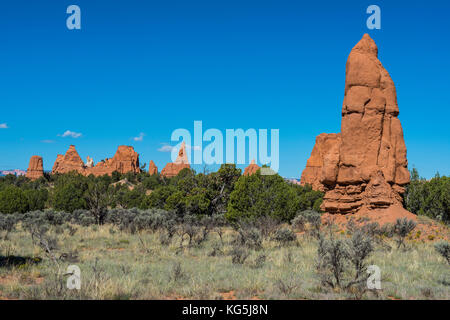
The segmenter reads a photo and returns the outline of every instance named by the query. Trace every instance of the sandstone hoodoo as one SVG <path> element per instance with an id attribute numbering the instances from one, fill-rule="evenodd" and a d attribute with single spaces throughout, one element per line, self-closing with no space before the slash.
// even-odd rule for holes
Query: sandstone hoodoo
<path id="1" fill-rule="evenodd" d="M 152 159 L 149 164 L 149 167 L 148 172 L 150 175 L 154 175 L 158 173 L 158 169 L 154 162 L 153 161 Z"/>
<path id="2" fill-rule="evenodd" d="M 87 176 L 91 174 L 98 176 L 107 174 L 110 175 L 115 171 L 116 171 L 122 174 L 130 172 L 136 173 L 140 173 L 139 160 L 139 155 L 135 152 L 133 147 L 129 146 L 119 146 L 116 153 L 112 159 L 106 159 L 101 161 L 94 166 L 94 162 L 92 158 L 88 157 L 88 160 L 86 164 L 84 163 L 73 145 L 72 144 L 65 155 L 58 155 L 53 168 L 52 173 L 66 173 L 74 171 Z"/>
<path id="3" fill-rule="evenodd" d="M 260 168 L 255 162 L 255 160 L 252 160 L 250 164 L 245 168 L 243 176 L 249 176 L 255 174 Z"/>
<path id="4" fill-rule="evenodd" d="M 82 174 L 85 167 L 85 165 L 83 161 L 76 150 L 74 145 L 70 145 L 70 146 L 65 155 L 58 154 L 56 160 L 52 169 L 52 173 L 67 173 L 72 171 L 76 171 Z"/>
<path id="5" fill-rule="evenodd" d="M 26 177 L 32 180 L 35 180 L 40 178 L 44 176 L 43 165 L 43 158 L 35 155 L 30 158 L 29 165 L 27 170 Z"/>
<path id="6" fill-rule="evenodd" d="M 374 210 L 403 210 L 401 194 L 405 191 L 404 186 L 409 183 L 410 179 L 407 167 L 406 149 L 401 124 L 398 118 L 399 111 L 397 103 L 395 86 L 390 76 L 377 58 L 378 48 L 369 35 L 365 34 L 352 50 L 347 61 L 345 91 L 342 111 L 341 134 L 320 134 L 316 139 L 316 143 L 301 177 L 301 184 L 310 184 L 314 189 L 324 191 L 325 193 L 322 209 L 329 213 L 351 213 Z"/>
<path id="7" fill-rule="evenodd" d="M 173 177 L 177 175 L 182 169 L 186 168 L 190 168 L 190 165 L 187 156 L 186 149 L 184 141 L 181 145 L 176 161 L 172 163 L 168 163 L 163 169 L 161 172 L 161 176 L 168 177 Z"/>

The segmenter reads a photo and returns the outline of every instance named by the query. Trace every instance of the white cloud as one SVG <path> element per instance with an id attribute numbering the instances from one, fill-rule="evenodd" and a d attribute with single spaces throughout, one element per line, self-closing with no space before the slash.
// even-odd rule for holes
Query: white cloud
<path id="1" fill-rule="evenodd" d="M 1 123 L 0 125 L 0 129 L 5 129 L 9 128 L 7 124 L 5 123 Z"/>
<path id="2" fill-rule="evenodd" d="M 62 135 L 58 135 L 58 136 L 67 137 L 78 138 L 82 136 L 82 134 L 80 133 L 75 132 L 69 130 L 65 131 Z"/>
<path id="3" fill-rule="evenodd" d="M 145 135 L 144 133 L 140 133 L 138 137 L 133 137 L 132 139 L 135 141 L 143 141 L 143 139 Z"/>
<path id="4" fill-rule="evenodd" d="M 164 142 L 162 147 L 158 149 L 158 151 L 163 152 L 170 152 L 174 149 L 176 149 L 176 147 L 175 146 L 171 146 Z M 186 149 L 189 150 L 201 150 L 201 147 L 199 146 L 194 146 L 186 145 Z"/>
<path id="5" fill-rule="evenodd" d="M 160 152 L 170 152 L 176 147 L 171 146 L 167 144 L 165 144 L 160 148 L 157 150 Z"/>

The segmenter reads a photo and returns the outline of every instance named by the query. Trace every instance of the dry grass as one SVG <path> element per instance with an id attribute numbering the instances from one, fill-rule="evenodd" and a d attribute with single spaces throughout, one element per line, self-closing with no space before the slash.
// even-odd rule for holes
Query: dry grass
<path id="1" fill-rule="evenodd" d="M 29 257 L 18 264 L 8 264 L 0 267 L 0 297 L 10 299 L 241 299 L 351 299 L 355 296 L 350 292 L 331 291 L 320 286 L 320 282 L 315 273 L 315 261 L 317 253 L 317 241 L 304 235 L 298 235 L 298 244 L 280 247 L 278 243 L 264 239 L 262 250 L 250 250 L 250 254 L 243 264 L 233 264 L 229 254 L 232 250 L 233 230 L 226 230 L 222 247 L 219 237 L 213 232 L 201 246 L 179 248 L 180 239 L 175 237 L 169 246 L 160 245 L 159 232 L 136 234 L 122 233 L 110 225 L 89 227 L 73 226 L 79 230 L 71 237 L 67 232 L 56 234 L 60 248 L 56 253 L 59 258 L 63 253 L 72 255 L 72 261 L 59 260 L 62 272 L 73 263 L 81 268 L 81 290 L 67 290 L 66 285 L 67 276 L 58 275 L 58 266 L 33 244 L 30 236 L 20 228 L 9 235 L 9 239 L 1 242 L 0 256 Z M 379 247 L 370 258 L 370 263 L 378 265 L 382 273 L 382 290 L 364 293 L 362 299 L 450 299 L 450 271 L 447 263 L 434 249 L 431 243 L 421 243 L 408 241 L 408 251 L 392 249 L 388 251 Z"/>

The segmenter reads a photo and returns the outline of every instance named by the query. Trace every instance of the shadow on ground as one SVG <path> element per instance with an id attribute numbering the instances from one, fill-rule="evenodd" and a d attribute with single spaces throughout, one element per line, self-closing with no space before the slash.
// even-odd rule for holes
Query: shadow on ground
<path id="1" fill-rule="evenodd" d="M 32 257 L 12 256 L 0 256 L 0 267 L 3 268 L 15 267 L 25 265 L 39 264 L 42 260 L 40 257 Z"/>

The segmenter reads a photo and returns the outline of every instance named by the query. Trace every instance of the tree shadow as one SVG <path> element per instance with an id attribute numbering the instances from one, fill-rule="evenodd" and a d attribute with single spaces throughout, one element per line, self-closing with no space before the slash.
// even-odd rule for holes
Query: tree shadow
<path id="1" fill-rule="evenodd" d="M 9 256 L 1 256 L 0 254 L 0 268 L 6 268 L 22 266 L 27 265 L 32 265 L 41 263 L 42 259 L 43 258 L 37 257 L 33 257 Z"/>

